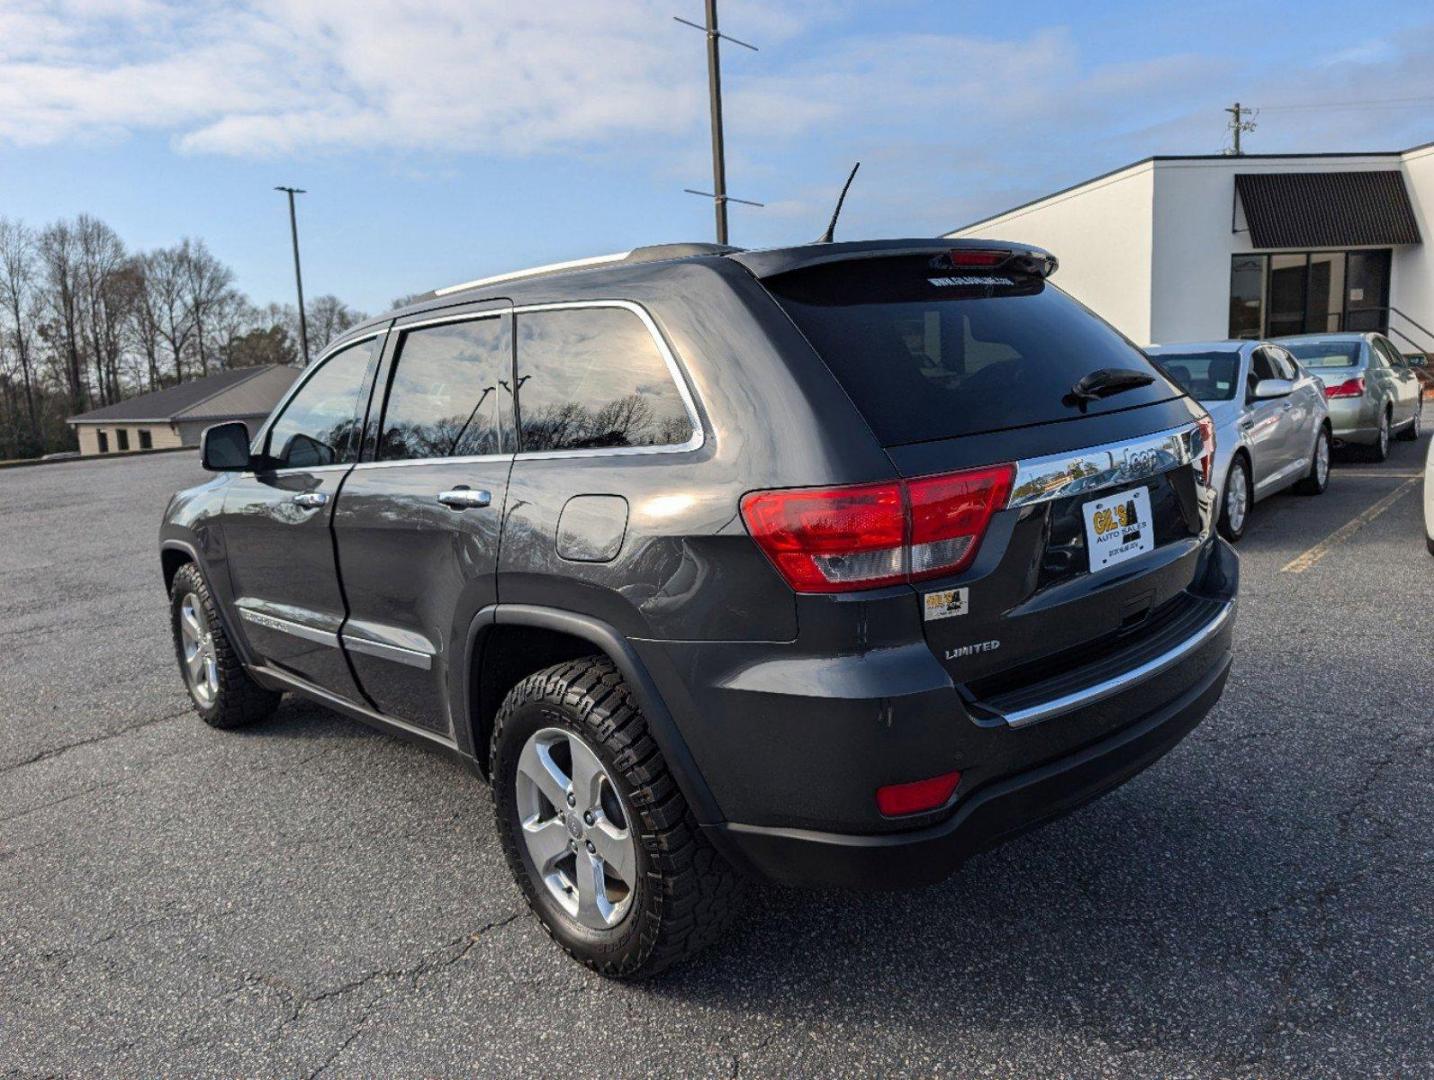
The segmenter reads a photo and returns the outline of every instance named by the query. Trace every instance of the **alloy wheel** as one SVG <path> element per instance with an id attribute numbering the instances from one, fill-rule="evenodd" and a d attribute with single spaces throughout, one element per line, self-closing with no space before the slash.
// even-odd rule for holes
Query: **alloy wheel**
<path id="1" fill-rule="evenodd" d="M 1330 440 L 1327 434 L 1322 432 L 1317 439 L 1315 463 L 1315 473 L 1318 486 L 1323 489 L 1327 483 L 1329 474 L 1331 457 Z"/>
<path id="2" fill-rule="evenodd" d="M 191 591 L 183 597 L 180 606 L 179 622 L 184 660 L 185 675 L 191 694 L 201 707 L 208 708 L 215 702 L 219 692 L 219 682 L 217 656 L 212 634 L 207 625 L 198 596 Z"/>
<path id="3" fill-rule="evenodd" d="M 1226 492 L 1226 517 L 1232 532 L 1238 535 L 1243 529 L 1248 508 L 1248 481 L 1243 463 L 1238 463 L 1231 473 Z"/>
<path id="4" fill-rule="evenodd" d="M 1378 432 L 1378 450 L 1381 460 L 1388 456 L 1390 444 L 1390 426 L 1388 412 L 1381 414 Z"/>
<path id="5" fill-rule="evenodd" d="M 530 871 L 568 916 L 589 930 L 609 930 L 620 924 L 631 908 L 637 881 L 637 849 L 630 819 L 609 774 L 591 747 L 573 732 L 549 726 L 533 733 L 525 742 L 517 763 L 516 798 L 522 837 L 531 861 Z"/>

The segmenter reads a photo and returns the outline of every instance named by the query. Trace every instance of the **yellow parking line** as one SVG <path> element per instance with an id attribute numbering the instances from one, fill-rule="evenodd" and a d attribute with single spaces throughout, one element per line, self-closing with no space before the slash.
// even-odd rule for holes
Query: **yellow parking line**
<path id="1" fill-rule="evenodd" d="M 1381 515 L 1418 483 L 1420 477 L 1412 477 L 1326 538 L 1283 566 L 1281 572 L 1302 573 L 1312 567 L 1332 549 Z"/>

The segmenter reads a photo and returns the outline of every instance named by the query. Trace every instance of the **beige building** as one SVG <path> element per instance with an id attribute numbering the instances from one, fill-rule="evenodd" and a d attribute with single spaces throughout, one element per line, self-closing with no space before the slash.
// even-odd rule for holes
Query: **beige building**
<path id="1" fill-rule="evenodd" d="M 75 429 L 81 454 L 87 456 L 197 446 L 204 429 L 215 424 L 236 420 L 245 421 L 254 432 L 301 373 L 299 368 L 275 365 L 234 369 L 121 401 L 68 419 L 67 423 Z"/>

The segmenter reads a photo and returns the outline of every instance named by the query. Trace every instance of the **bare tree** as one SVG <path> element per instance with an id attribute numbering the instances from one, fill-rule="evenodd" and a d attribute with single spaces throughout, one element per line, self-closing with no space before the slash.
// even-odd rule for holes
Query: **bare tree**
<path id="1" fill-rule="evenodd" d="M 194 338 L 202 375 L 209 374 L 209 355 L 213 350 L 212 332 L 216 309 L 231 291 L 233 272 L 210 253 L 203 241 L 185 238 L 179 247 L 183 257 L 185 292 L 195 330 Z"/>
<path id="2" fill-rule="evenodd" d="M 79 286 L 79 242 L 72 224 L 62 220 L 47 227 L 39 234 L 37 245 L 38 258 L 43 274 L 45 308 L 48 316 L 47 325 L 41 328 L 41 336 L 49 338 L 67 391 L 71 411 L 75 414 L 85 411 L 89 394 L 82 349 Z"/>
<path id="3" fill-rule="evenodd" d="M 124 308 L 128 298 L 124 282 L 118 277 L 126 261 L 124 247 L 117 234 L 105 223 L 87 214 L 80 214 L 73 226 L 79 255 L 78 280 L 81 319 L 95 373 L 95 386 L 100 403 L 107 404 L 120 399 L 119 369 L 122 346 L 121 331 L 124 320 Z"/>
<path id="4" fill-rule="evenodd" d="M 35 445 L 40 446 L 40 429 L 37 409 L 35 360 L 36 280 L 34 235 L 21 222 L 0 218 L 0 301 L 10 322 L 7 336 L 10 342 L 13 361 L 18 367 L 30 435 Z"/>
<path id="5" fill-rule="evenodd" d="M 181 246 L 159 249 L 144 256 L 144 275 L 150 302 L 155 312 L 158 334 L 169 349 L 176 382 L 185 380 L 184 362 L 195 332 L 195 325 L 187 302 L 186 267 L 187 251 Z"/>
<path id="6" fill-rule="evenodd" d="M 367 314 L 351 309 L 334 295 L 324 295 L 312 299 L 306 306 L 310 340 L 317 346 L 316 353 L 320 351 L 340 334 L 368 318 Z"/>

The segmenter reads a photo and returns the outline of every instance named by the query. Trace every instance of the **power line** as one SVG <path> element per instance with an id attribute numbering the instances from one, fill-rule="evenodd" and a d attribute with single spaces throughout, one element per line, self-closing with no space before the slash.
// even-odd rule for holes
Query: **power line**
<path id="1" fill-rule="evenodd" d="M 1434 96 L 1413 97 L 1335 102 L 1307 103 L 1261 106 L 1258 111 L 1281 111 L 1315 109 L 1355 109 L 1389 107 L 1403 107 L 1434 102 Z"/>

